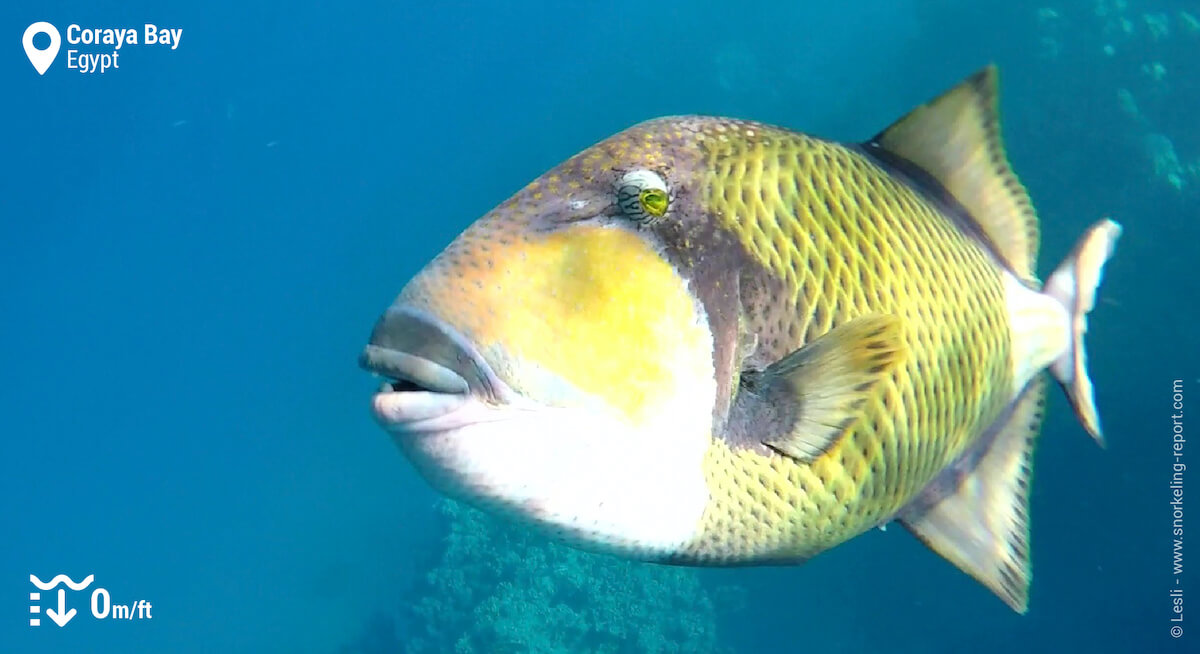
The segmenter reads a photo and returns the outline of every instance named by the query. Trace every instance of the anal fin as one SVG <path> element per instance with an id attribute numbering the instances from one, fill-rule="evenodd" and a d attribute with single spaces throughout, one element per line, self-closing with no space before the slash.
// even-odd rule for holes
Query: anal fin
<path id="1" fill-rule="evenodd" d="M 761 409 L 778 418 L 772 421 L 755 421 L 761 424 L 774 423 L 778 428 L 775 433 L 762 438 L 763 443 L 781 453 L 803 462 L 809 461 L 828 450 L 852 420 L 879 381 L 890 376 L 894 367 L 907 354 L 901 320 L 892 315 L 868 314 L 843 324 L 757 373 L 743 373 L 743 385 L 756 397 Z"/>
<path id="2" fill-rule="evenodd" d="M 986 586 L 1015 610 L 1022 613 L 1026 612 L 1031 571 L 1029 548 L 1028 505 L 1033 449 L 1042 414 L 1045 392 L 1045 376 L 1036 376 L 1004 414 L 980 439 L 973 449 L 945 471 L 900 512 L 900 520 L 926 545 Z"/>

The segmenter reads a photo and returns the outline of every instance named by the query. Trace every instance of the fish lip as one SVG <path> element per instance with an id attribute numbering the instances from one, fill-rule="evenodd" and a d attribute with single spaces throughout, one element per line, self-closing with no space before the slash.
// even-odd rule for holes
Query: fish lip
<path id="1" fill-rule="evenodd" d="M 382 376 L 393 382 L 391 392 L 419 392 L 423 391 L 436 394 L 465 394 L 469 392 L 469 385 L 462 375 L 448 367 L 428 358 L 389 348 L 368 344 L 360 356 L 359 365 L 366 370 Z"/>
<path id="2" fill-rule="evenodd" d="M 491 404 L 505 403 L 511 393 L 472 343 L 463 335 L 444 321 L 422 310 L 406 305 L 392 305 L 377 322 L 369 340 L 359 357 L 360 367 L 387 379 L 373 398 L 373 413 L 386 426 L 425 421 L 457 410 L 473 398 Z"/>

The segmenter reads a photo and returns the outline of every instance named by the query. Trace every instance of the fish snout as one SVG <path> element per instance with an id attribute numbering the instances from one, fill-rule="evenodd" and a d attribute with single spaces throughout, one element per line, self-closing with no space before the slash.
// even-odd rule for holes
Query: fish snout
<path id="1" fill-rule="evenodd" d="M 377 418 L 386 423 L 403 423 L 435 417 L 460 407 L 472 397 L 498 403 L 505 394 L 503 387 L 475 346 L 464 336 L 444 321 L 421 310 L 407 305 L 395 305 L 388 309 L 375 325 L 368 343 L 359 357 L 359 366 L 386 379 L 376 396 L 375 409 Z"/>

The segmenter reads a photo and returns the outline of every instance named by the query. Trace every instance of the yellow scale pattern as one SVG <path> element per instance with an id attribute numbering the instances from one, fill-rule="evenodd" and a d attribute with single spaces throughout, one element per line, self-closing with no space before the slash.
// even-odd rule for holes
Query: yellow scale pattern
<path id="1" fill-rule="evenodd" d="M 743 307 L 747 324 L 759 337 L 759 351 L 774 361 L 848 320 L 870 312 L 902 316 L 908 354 L 891 379 L 877 385 L 859 417 L 850 423 L 832 449 L 808 464 L 759 448 L 735 448 L 716 435 L 706 456 L 705 473 L 711 494 L 695 543 L 682 557 L 724 563 L 800 560 L 834 546 L 891 517 L 995 419 L 1011 398 L 1010 337 L 1000 271 L 989 255 L 922 196 L 858 152 L 833 143 L 753 123 L 729 122 L 710 127 L 701 139 L 710 176 L 704 190 L 707 206 L 758 262 L 784 282 L 785 294 L 766 307 Z"/>

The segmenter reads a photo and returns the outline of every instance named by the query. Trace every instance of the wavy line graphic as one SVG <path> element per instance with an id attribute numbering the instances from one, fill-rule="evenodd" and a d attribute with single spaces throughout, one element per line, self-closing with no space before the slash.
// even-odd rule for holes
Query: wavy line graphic
<path id="1" fill-rule="evenodd" d="M 63 583 L 74 591 L 78 591 L 82 590 L 92 583 L 94 579 L 94 574 L 88 576 L 78 583 L 73 582 L 66 574 L 60 574 L 56 576 L 48 583 L 41 581 L 36 575 L 30 574 L 30 581 L 41 590 L 47 591 L 52 589 L 60 583 Z"/>

